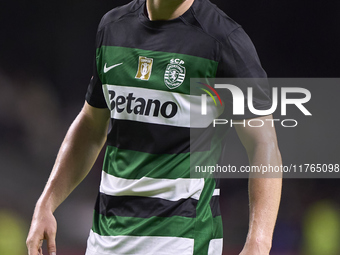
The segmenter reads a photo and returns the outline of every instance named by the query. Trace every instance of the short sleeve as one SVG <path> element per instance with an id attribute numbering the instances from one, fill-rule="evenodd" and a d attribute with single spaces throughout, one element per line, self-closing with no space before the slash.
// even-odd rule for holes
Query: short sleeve
<path id="1" fill-rule="evenodd" d="M 247 88 L 252 86 L 253 94 L 253 105 L 255 109 L 261 110 L 265 110 L 270 108 L 272 104 L 269 85 L 265 71 L 262 67 L 255 48 L 250 38 L 240 26 L 232 32 L 228 37 L 226 42 L 222 47 L 218 70 L 217 77 L 222 78 L 247 78 L 238 82 L 239 87 L 242 91 L 245 97 L 245 101 L 244 105 L 245 111 L 244 115 L 234 116 L 228 115 L 233 119 L 243 119 L 259 117 L 250 112 L 247 103 Z M 232 109 L 232 98 L 230 94 L 227 94 L 225 99 L 228 107 Z"/>
<path id="2" fill-rule="evenodd" d="M 98 108 L 107 108 L 107 106 L 103 92 L 102 87 L 102 83 L 98 74 L 97 63 L 96 59 L 97 60 L 99 56 L 97 56 L 97 50 L 95 52 L 93 64 L 93 75 L 88 86 L 87 92 L 85 98 L 88 103 L 92 106 Z M 102 39 L 102 32 L 98 32 L 97 34 L 96 41 L 96 49 L 100 47 Z"/>

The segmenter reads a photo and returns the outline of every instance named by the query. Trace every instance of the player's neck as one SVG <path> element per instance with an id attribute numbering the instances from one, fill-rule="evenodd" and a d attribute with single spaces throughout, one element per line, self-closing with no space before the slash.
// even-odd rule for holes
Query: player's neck
<path id="1" fill-rule="evenodd" d="M 146 3 L 148 16 L 150 20 L 169 20 L 174 19 L 180 16 L 186 12 L 190 7 L 194 1 L 195 0 L 147 0 Z"/>

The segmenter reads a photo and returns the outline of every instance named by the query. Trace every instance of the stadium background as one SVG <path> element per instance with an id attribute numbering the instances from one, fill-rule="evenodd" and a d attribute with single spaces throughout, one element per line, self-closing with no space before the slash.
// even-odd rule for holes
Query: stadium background
<path id="1" fill-rule="evenodd" d="M 0 254 L 17 255 L 25 254 L 25 240 L 35 203 L 40 194 L 47 179 L 58 149 L 68 127 L 82 106 L 88 82 L 91 76 L 94 41 L 96 29 L 102 15 L 114 7 L 129 2 L 125 1 L 91 0 L 47 1 L 37 0 L 13 0 L 0 3 Z M 241 24 L 254 42 L 264 67 L 270 77 L 339 77 L 340 14 L 340 1 L 261 1 L 211 0 L 231 17 Z M 340 254 L 339 244 L 340 234 L 339 179 L 285 179 L 280 210 L 271 255 L 335 255 Z M 78 255 L 83 254 L 91 222 L 92 210 L 98 187 L 101 165 L 100 159 L 85 180 L 55 213 L 58 223 L 57 245 L 59 255 Z M 238 254 L 245 239 L 248 221 L 247 180 L 223 180 L 221 203 L 224 219 L 225 243 L 225 254 Z M 340 154 L 338 127 L 338 108 L 328 110 L 329 120 L 324 126 L 335 126 L 329 133 L 311 126 L 308 130 L 308 136 L 294 137 L 318 152 L 335 157 Z M 246 159 L 244 152 L 234 133 L 229 137 L 234 145 L 228 156 L 242 162 Z M 281 151 L 284 159 L 292 153 L 304 153 L 287 144 L 285 135 L 279 134 L 279 143 L 284 145 Z M 323 102 L 316 102 L 321 108 Z M 338 100 L 336 94 L 333 100 Z"/>

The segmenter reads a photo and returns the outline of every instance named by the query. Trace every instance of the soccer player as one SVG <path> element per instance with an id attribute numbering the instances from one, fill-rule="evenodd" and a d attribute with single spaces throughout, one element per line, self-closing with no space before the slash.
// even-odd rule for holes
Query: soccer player
<path id="1" fill-rule="evenodd" d="M 93 74 L 86 96 L 86 102 L 67 133 L 46 186 L 36 205 L 27 242 L 29 255 L 42 254 L 42 241 L 46 238 L 49 255 L 56 255 L 55 235 L 57 226 L 53 213 L 89 172 L 105 142 L 107 142 L 106 155 L 104 160 L 100 189 L 94 211 L 93 224 L 88 240 L 86 255 L 143 255 L 150 254 L 213 255 L 222 254 L 222 224 L 218 204 L 219 185 L 213 178 L 190 178 L 189 166 L 190 158 L 190 127 L 189 118 L 190 78 L 233 77 L 266 77 L 251 41 L 240 26 L 207 0 L 133 0 L 129 4 L 112 10 L 105 15 L 99 25 L 96 42 L 96 53 Z M 279 205 L 281 190 L 281 178 L 249 178 L 250 215 L 248 235 L 241 255 L 268 255 L 271 247 L 272 236 Z M 277 144 L 275 130 L 269 121 L 261 128 L 252 128 L 248 126 L 236 125 L 237 132 L 248 154 L 251 165 L 281 165 L 281 158 Z M 254 85 L 254 103 L 257 109 L 270 108 L 271 103 L 268 93 L 268 88 L 261 85 Z M 258 117 L 247 111 L 243 118 L 268 119 L 272 116 Z"/>

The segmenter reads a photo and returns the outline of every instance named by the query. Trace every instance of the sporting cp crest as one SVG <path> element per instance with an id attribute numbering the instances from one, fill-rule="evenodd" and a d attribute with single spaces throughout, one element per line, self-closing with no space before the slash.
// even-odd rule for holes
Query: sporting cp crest
<path id="1" fill-rule="evenodd" d="M 151 73 L 152 68 L 153 60 L 154 59 L 150 58 L 139 56 L 138 69 L 137 73 L 135 77 L 135 78 L 143 80 L 149 80 Z"/>
<path id="2" fill-rule="evenodd" d="M 164 76 L 164 81 L 166 85 L 169 89 L 173 89 L 179 87 L 183 82 L 185 78 L 185 71 L 186 71 L 185 67 L 181 66 L 184 64 L 184 61 L 179 59 L 171 59 L 170 62 L 171 63 L 167 65 L 166 70 Z"/>

